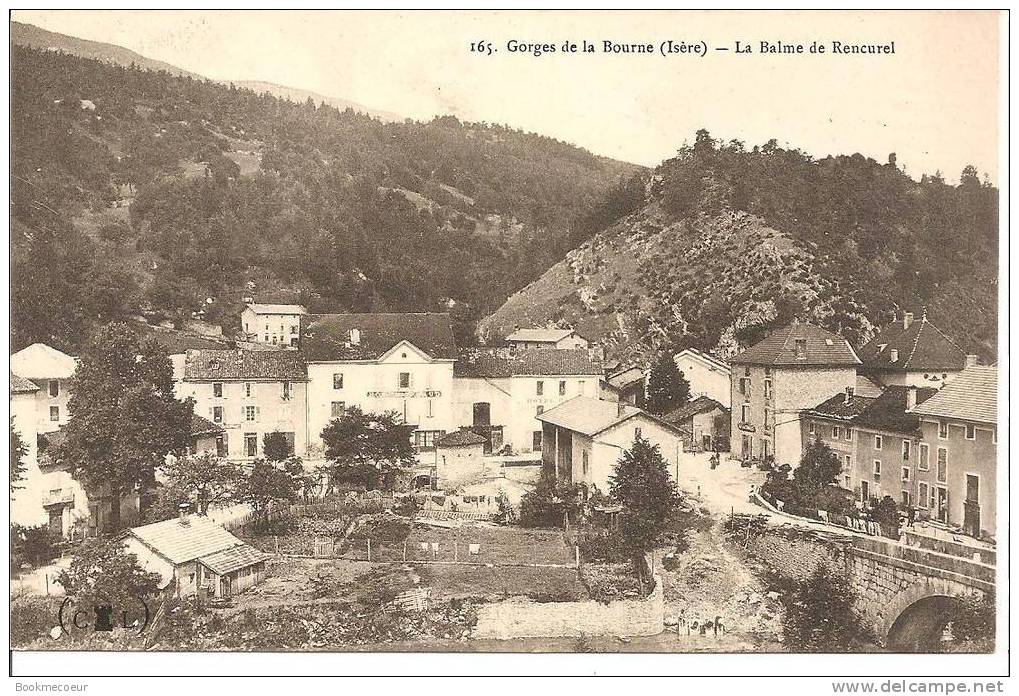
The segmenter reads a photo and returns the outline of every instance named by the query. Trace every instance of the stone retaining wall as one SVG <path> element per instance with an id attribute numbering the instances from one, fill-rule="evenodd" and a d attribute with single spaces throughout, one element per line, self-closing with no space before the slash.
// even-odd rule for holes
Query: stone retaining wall
<path id="1" fill-rule="evenodd" d="M 592 600 L 581 602 L 556 602 L 506 601 L 479 607 L 477 624 L 472 637 L 505 639 L 531 637 L 632 636 L 656 635 L 664 630 L 664 608 L 661 578 L 655 577 L 655 590 L 645 599 L 622 600 L 605 603 Z"/>

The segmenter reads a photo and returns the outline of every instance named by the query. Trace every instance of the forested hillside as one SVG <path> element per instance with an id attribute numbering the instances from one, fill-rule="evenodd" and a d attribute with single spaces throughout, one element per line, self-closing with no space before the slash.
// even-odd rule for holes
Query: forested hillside
<path id="1" fill-rule="evenodd" d="M 493 310 L 510 294 L 535 278 L 601 225 L 609 190 L 627 191 L 640 169 L 600 157 L 566 143 L 496 125 L 463 123 L 450 116 L 428 122 L 383 123 L 352 111 L 289 101 L 211 82 L 12 45 L 12 328 L 14 349 L 38 339 L 74 351 L 92 325 L 141 313 L 184 321 L 196 315 L 232 327 L 244 297 L 265 301 L 298 300 L 319 311 L 430 310 L 450 308 L 465 332 L 473 319 Z"/>
<path id="2" fill-rule="evenodd" d="M 627 216 L 592 237 L 481 323 L 480 331 L 488 340 L 498 340 L 516 325 L 555 323 L 574 326 L 591 339 L 605 341 L 612 356 L 643 361 L 658 349 L 691 346 L 728 355 L 762 337 L 767 330 L 799 317 L 841 333 L 858 346 L 897 310 L 927 308 L 928 316 L 964 347 L 989 359 L 996 357 L 998 191 L 968 166 L 957 186 L 947 184 L 939 174 L 914 181 L 896 166 L 894 153 L 884 165 L 858 155 L 814 159 L 802 151 L 779 148 L 774 141 L 748 150 L 741 142 L 716 142 L 702 129 L 694 142 L 656 169 L 646 196 Z"/>

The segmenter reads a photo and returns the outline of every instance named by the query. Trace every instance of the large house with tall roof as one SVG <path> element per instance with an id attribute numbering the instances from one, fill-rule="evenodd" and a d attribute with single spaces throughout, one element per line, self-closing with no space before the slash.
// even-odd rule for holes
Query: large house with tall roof
<path id="1" fill-rule="evenodd" d="M 307 373 L 298 351 L 193 350 L 186 353 L 183 378 L 175 387 L 178 398 L 192 397 L 195 401 L 194 413 L 222 429 L 219 433 L 208 432 L 215 438 L 217 452 L 222 456 L 238 460 L 249 460 L 262 456 L 265 434 L 280 431 L 287 437 L 293 451 L 302 456 L 306 453 L 308 441 L 306 410 Z"/>
<path id="2" fill-rule="evenodd" d="M 690 386 L 691 397 L 703 396 L 714 400 L 727 409 L 730 404 L 730 391 L 731 369 L 728 363 L 710 354 L 691 348 L 687 348 L 673 355 L 678 368 L 683 374 Z"/>
<path id="3" fill-rule="evenodd" d="M 269 304 L 251 303 L 241 312 L 241 330 L 248 339 L 255 342 L 288 347 L 296 347 L 299 341 L 301 317 L 307 313 L 303 306 L 294 304 Z"/>
<path id="4" fill-rule="evenodd" d="M 40 388 L 35 392 L 36 430 L 40 433 L 53 432 L 68 422 L 70 415 L 67 407 L 70 393 L 70 381 L 77 368 L 77 359 L 43 343 L 35 343 L 11 355 L 10 362 L 10 370 L 19 376 L 36 384 Z"/>
<path id="5" fill-rule="evenodd" d="M 732 418 L 730 451 L 734 457 L 746 460 L 765 460 L 773 457 L 776 464 L 798 465 L 800 459 L 802 440 L 799 413 L 836 393 L 855 390 L 859 358 L 848 342 L 842 337 L 810 324 L 794 321 L 732 358 L 730 396 Z"/>
<path id="6" fill-rule="evenodd" d="M 580 396 L 598 399 L 603 375 L 602 364 L 585 349 L 548 350 L 544 349 L 489 349 L 470 352 L 461 356 L 454 367 L 453 390 L 454 423 L 458 426 L 468 426 L 490 438 L 486 449 L 498 451 L 508 444 L 515 453 L 534 452 L 537 458 L 542 450 L 542 428 L 536 417 L 566 401 Z"/>
<path id="7" fill-rule="evenodd" d="M 976 363 L 976 356 L 967 354 L 927 318 L 926 311 L 917 319 L 912 312 L 904 312 L 901 317 L 881 329 L 873 339 L 859 349 L 858 354 L 863 364 L 859 372 L 884 385 L 901 385 L 939 388 L 968 365 Z"/>
<path id="8" fill-rule="evenodd" d="M 520 349 L 535 349 L 540 348 L 563 349 L 576 349 L 588 347 L 588 340 L 572 329 L 552 328 L 523 328 L 514 331 L 506 337 L 506 341 L 509 346 Z"/>
<path id="9" fill-rule="evenodd" d="M 678 480 L 678 469 L 683 449 L 683 433 L 677 427 L 624 402 L 612 402 L 579 395 L 537 416 L 543 431 L 542 463 L 545 471 L 559 481 L 596 487 L 605 494 L 609 489 L 609 480 L 623 452 L 631 447 L 636 438 L 640 437 L 657 446 L 674 480 Z"/>
<path id="10" fill-rule="evenodd" d="M 456 428 L 453 413 L 453 365 L 456 359 L 456 349 L 449 315 L 437 313 L 380 313 L 376 314 L 308 314 L 301 317 L 299 355 L 306 364 L 309 383 L 307 406 L 308 437 L 313 457 L 323 455 L 321 433 L 331 420 L 342 415 L 345 408 L 355 405 L 368 412 L 395 412 L 403 422 L 414 426 L 414 443 L 420 449 L 432 449 L 437 437 Z"/>
<path id="11" fill-rule="evenodd" d="M 919 419 L 921 434 L 919 459 L 916 473 L 917 505 L 928 510 L 931 517 L 946 523 L 959 526 L 972 536 L 994 536 L 996 532 L 997 422 L 997 368 L 988 366 L 970 366 L 954 377 L 935 395 L 910 409 Z"/>

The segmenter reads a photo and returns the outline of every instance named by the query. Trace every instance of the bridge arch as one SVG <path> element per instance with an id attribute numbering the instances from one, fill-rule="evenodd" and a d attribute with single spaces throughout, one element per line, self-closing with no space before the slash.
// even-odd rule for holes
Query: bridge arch
<path id="1" fill-rule="evenodd" d="M 960 583 L 938 578 L 926 578 L 899 591 L 879 614 L 875 629 L 878 640 L 891 650 L 898 652 L 928 652 L 936 643 L 944 629 L 962 605 L 962 600 L 968 597 L 983 597 L 983 591 Z"/>

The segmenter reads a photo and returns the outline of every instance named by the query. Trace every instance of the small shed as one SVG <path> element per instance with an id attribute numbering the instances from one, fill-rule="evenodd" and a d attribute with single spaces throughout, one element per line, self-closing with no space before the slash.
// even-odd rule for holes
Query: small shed
<path id="1" fill-rule="evenodd" d="M 483 480 L 485 468 L 484 455 L 485 437 L 466 429 L 450 432 L 437 441 L 435 453 L 435 469 L 438 488 L 450 491 L 456 490 L 463 486 Z"/>
<path id="2" fill-rule="evenodd" d="M 162 578 L 161 589 L 171 588 L 176 596 L 190 596 L 202 593 L 212 597 L 225 598 L 242 591 L 261 581 L 264 576 L 267 555 L 249 546 L 222 527 L 203 516 L 195 516 L 182 513 L 180 517 L 130 529 L 123 536 L 125 547 L 138 558 L 139 563 L 145 570 L 158 573 Z"/>

